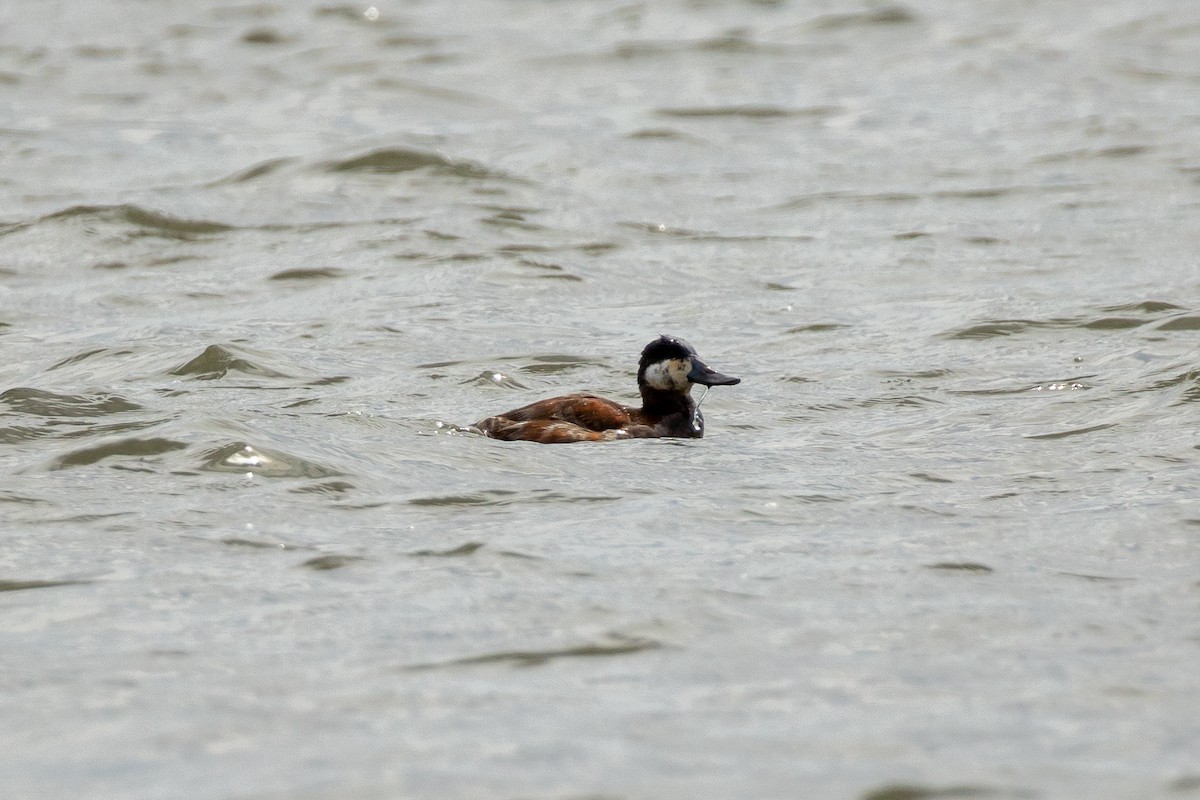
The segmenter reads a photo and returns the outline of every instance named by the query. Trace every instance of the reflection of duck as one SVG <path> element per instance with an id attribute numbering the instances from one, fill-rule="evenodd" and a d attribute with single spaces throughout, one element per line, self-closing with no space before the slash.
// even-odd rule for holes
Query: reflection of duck
<path id="1" fill-rule="evenodd" d="M 703 419 L 690 394 L 693 383 L 707 386 L 739 384 L 740 379 L 716 372 L 701 361 L 693 348 L 681 339 L 663 335 L 646 346 L 642 352 L 637 377 L 642 400 L 642 408 L 631 407 L 590 394 L 575 394 L 547 399 L 480 421 L 474 426 L 487 436 L 498 439 L 558 443 L 664 437 L 701 438 L 704 431 Z"/>

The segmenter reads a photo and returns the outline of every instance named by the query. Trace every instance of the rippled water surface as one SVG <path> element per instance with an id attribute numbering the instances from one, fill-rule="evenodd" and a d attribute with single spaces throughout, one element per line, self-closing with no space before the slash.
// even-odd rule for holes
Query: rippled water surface
<path id="1" fill-rule="evenodd" d="M 1197 500 L 1200 400 L 1200 26 L 1177 2 L 927 3 L 417 1 L 366 4 L 100 1 L 80 4 L 14 1 L 0 10 L 0 689 L 0 766 L 6 797 L 107 798 L 1170 798 L 1200 795 L 1200 510 Z M 661 331 L 687 337 L 713 367 L 744 379 L 706 398 L 707 438 L 550 447 L 488 440 L 458 427 L 543 396 L 586 389 L 631 401 L 637 351 Z"/>

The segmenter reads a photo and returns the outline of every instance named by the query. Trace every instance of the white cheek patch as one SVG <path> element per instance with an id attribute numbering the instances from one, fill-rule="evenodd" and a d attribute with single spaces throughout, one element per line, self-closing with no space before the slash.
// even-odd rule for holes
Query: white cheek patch
<path id="1" fill-rule="evenodd" d="M 690 361 L 682 359 L 671 359 L 651 364 L 647 369 L 645 375 L 646 383 L 654 388 L 667 391 L 687 391 L 691 384 L 687 377 L 691 368 Z"/>

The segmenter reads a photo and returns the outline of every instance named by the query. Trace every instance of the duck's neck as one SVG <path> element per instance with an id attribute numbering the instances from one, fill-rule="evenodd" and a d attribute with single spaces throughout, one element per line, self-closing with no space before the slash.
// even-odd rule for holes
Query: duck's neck
<path id="1" fill-rule="evenodd" d="M 644 384 L 640 388 L 644 412 L 651 415 L 660 416 L 666 416 L 677 413 L 682 413 L 689 417 L 695 412 L 695 404 L 689 392 L 668 391 L 657 389 Z"/>

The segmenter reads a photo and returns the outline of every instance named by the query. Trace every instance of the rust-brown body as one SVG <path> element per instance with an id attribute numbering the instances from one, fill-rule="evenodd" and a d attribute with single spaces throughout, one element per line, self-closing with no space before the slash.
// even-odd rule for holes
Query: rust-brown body
<path id="1" fill-rule="evenodd" d="M 630 438 L 652 438 L 667 437 L 698 438 L 703 435 L 703 421 L 688 395 L 680 395 L 681 402 L 670 397 L 656 406 L 635 408 L 590 394 L 575 394 L 544 400 L 482 420 L 474 426 L 490 437 L 507 440 L 523 440 L 544 443 L 564 443 L 584 441 L 607 441 Z"/>

